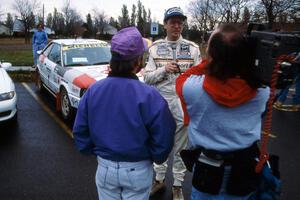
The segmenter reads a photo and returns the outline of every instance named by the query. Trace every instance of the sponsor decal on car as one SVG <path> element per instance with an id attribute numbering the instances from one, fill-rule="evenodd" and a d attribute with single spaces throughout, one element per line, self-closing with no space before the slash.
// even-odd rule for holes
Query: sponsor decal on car
<path id="1" fill-rule="evenodd" d="M 109 47 L 109 45 L 105 43 L 97 43 L 93 44 L 74 44 L 66 46 L 63 46 L 63 51 L 65 51 L 76 48 L 88 48 L 103 47 Z"/>
<path id="2" fill-rule="evenodd" d="M 39 61 L 42 63 L 44 63 L 45 57 L 46 59 L 46 56 L 42 54 L 42 55 L 39 56 Z"/>
<path id="3" fill-rule="evenodd" d="M 95 79 L 91 77 L 86 74 L 83 74 L 79 76 L 74 79 L 72 83 L 78 87 L 81 88 L 87 88 L 92 84 L 96 82 L 96 80 Z"/>

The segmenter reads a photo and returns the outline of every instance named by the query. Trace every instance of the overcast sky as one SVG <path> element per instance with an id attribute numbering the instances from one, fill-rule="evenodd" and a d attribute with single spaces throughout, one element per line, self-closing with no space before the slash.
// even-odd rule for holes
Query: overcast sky
<path id="1" fill-rule="evenodd" d="M 85 20 L 85 16 L 89 13 L 93 14 L 92 10 L 96 8 L 97 10 L 102 11 L 109 17 L 113 17 L 116 19 L 121 13 L 121 8 L 123 4 L 127 5 L 130 14 L 131 12 L 132 4 L 137 5 L 138 0 L 71 0 L 71 7 L 76 9 L 82 16 L 83 20 Z M 175 6 L 179 6 L 183 9 L 186 14 L 187 10 L 187 6 L 190 0 L 140 0 L 148 12 L 149 8 L 151 11 L 151 15 L 152 19 L 157 21 L 162 22 L 164 10 L 168 8 Z M 56 7 L 60 12 L 65 0 L 39 0 L 41 3 L 41 8 L 44 3 L 45 11 L 45 17 L 49 12 L 53 13 L 53 8 Z M 15 13 L 12 9 L 12 5 L 15 0 L 0 0 L 0 12 L 5 15 L 2 15 L 2 20 L 6 20 L 6 13 L 8 12 Z"/>

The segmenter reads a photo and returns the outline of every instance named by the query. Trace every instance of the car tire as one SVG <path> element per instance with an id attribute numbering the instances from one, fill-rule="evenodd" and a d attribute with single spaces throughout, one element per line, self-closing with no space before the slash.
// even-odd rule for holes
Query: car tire
<path id="1" fill-rule="evenodd" d="M 42 93 L 43 93 L 45 89 L 44 86 L 44 85 L 40 77 L 40 74 L 37 70 L 36 75 L 36 84 L 39 92 Z"/>
<path id="2" fill-rule="evenodd" d="M 63 119 L 67 121 L 71 121 L 74 118 L 75 110 L 71 105 L 69 99 L 67 92 L 65 88 L 62 88 L 60 94 L 60 98 L 61 112 Z"/>

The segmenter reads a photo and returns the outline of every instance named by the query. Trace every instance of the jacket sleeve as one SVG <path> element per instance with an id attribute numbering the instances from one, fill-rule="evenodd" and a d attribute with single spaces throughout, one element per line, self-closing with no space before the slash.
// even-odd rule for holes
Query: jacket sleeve
<path id="1" fill-rule="evenodd" d="M 149 144 L 150 153 L 152 157 L 152 159 L 155 163 L 160 164 L 166 161 L 173 147 L 174 141 L 174 137 L 176 128 L 176 124 L 167 103 L 159 93 L 155 90 L 152 96 L 147 98 L 150 102 L 151 106 L 147 108 L 148 112 L 145 112 L 146 124 L 146 128 L 148 129 L 150 137 Z"/>
<path id="2" fill-rule="evenodd" d="M 153 57 L 154 51 L 153 46 L 149 51 L 149 59 L 147 64 L 145 68 L 144 77 L 145 84 L 146 83 L 150 85 L 154 85 L 159 82 L 163 81 L 164 77 L 165 77 L 166 73 L 165 67 L 157 67 Z"/>
<path id="3" fill-rule="evenodd" d="M 176 78 L 176 92 L 180 99 L 182 107 L 184 114 L 184 125 L 188 125 L 189 121 L 189 118 L 186 106 L 183 95 L 183 86 L 187 78 L 188 78 L 192 75 L 200 75 L 204 74 L 204 69 L 206 64 L 208 63 L 207 60 L 203 60 L 199 65 L 195 66 L 192 67 Z"/>
<path id="4" fill-rule="evenodd" d="M 81 99 L 78 108 L 73 128 L 73 132 L 74 140 L 76 146 L 79 150 L 81 153 L 88 154 L 94 154 L 93 152 L 94 144 L 91 139 L 88 124 L 88 99 L 89 89 Z"/>

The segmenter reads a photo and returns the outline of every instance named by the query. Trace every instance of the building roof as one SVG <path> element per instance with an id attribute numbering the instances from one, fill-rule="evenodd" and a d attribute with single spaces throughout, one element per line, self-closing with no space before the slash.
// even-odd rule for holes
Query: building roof
<path id="1" fill-rule="evenodd" d="M 25 28 L 24 24 L 23 23 L 20 19 L 16 19 L 14 22 L 13 27 L 13 32 L 24 32 Z"/>
<path id="2" fill-rule="evenodd" d="M 13 28 L 13 32 L 23 32 L 25 31 L 25 27 L 23 21 L 19 19 L 17 19 L 14 21 Z M 44 27 L 44 30 L 48 35 L 55 34 L 55 33 L 56 32 L 48 27 Z M 30 32 L 34 32 L 38 30 L 35 28 L 34 28 L 30 30 Z"/>
<path id="3" fill-rule="evenodd" d="M 117 33 L 117 29 L 114 27 L 108 24 L 104 24 L 103 31 L 102 33 L 99 31 L 95 34 L 104 34 L 115 35 Z"/>

